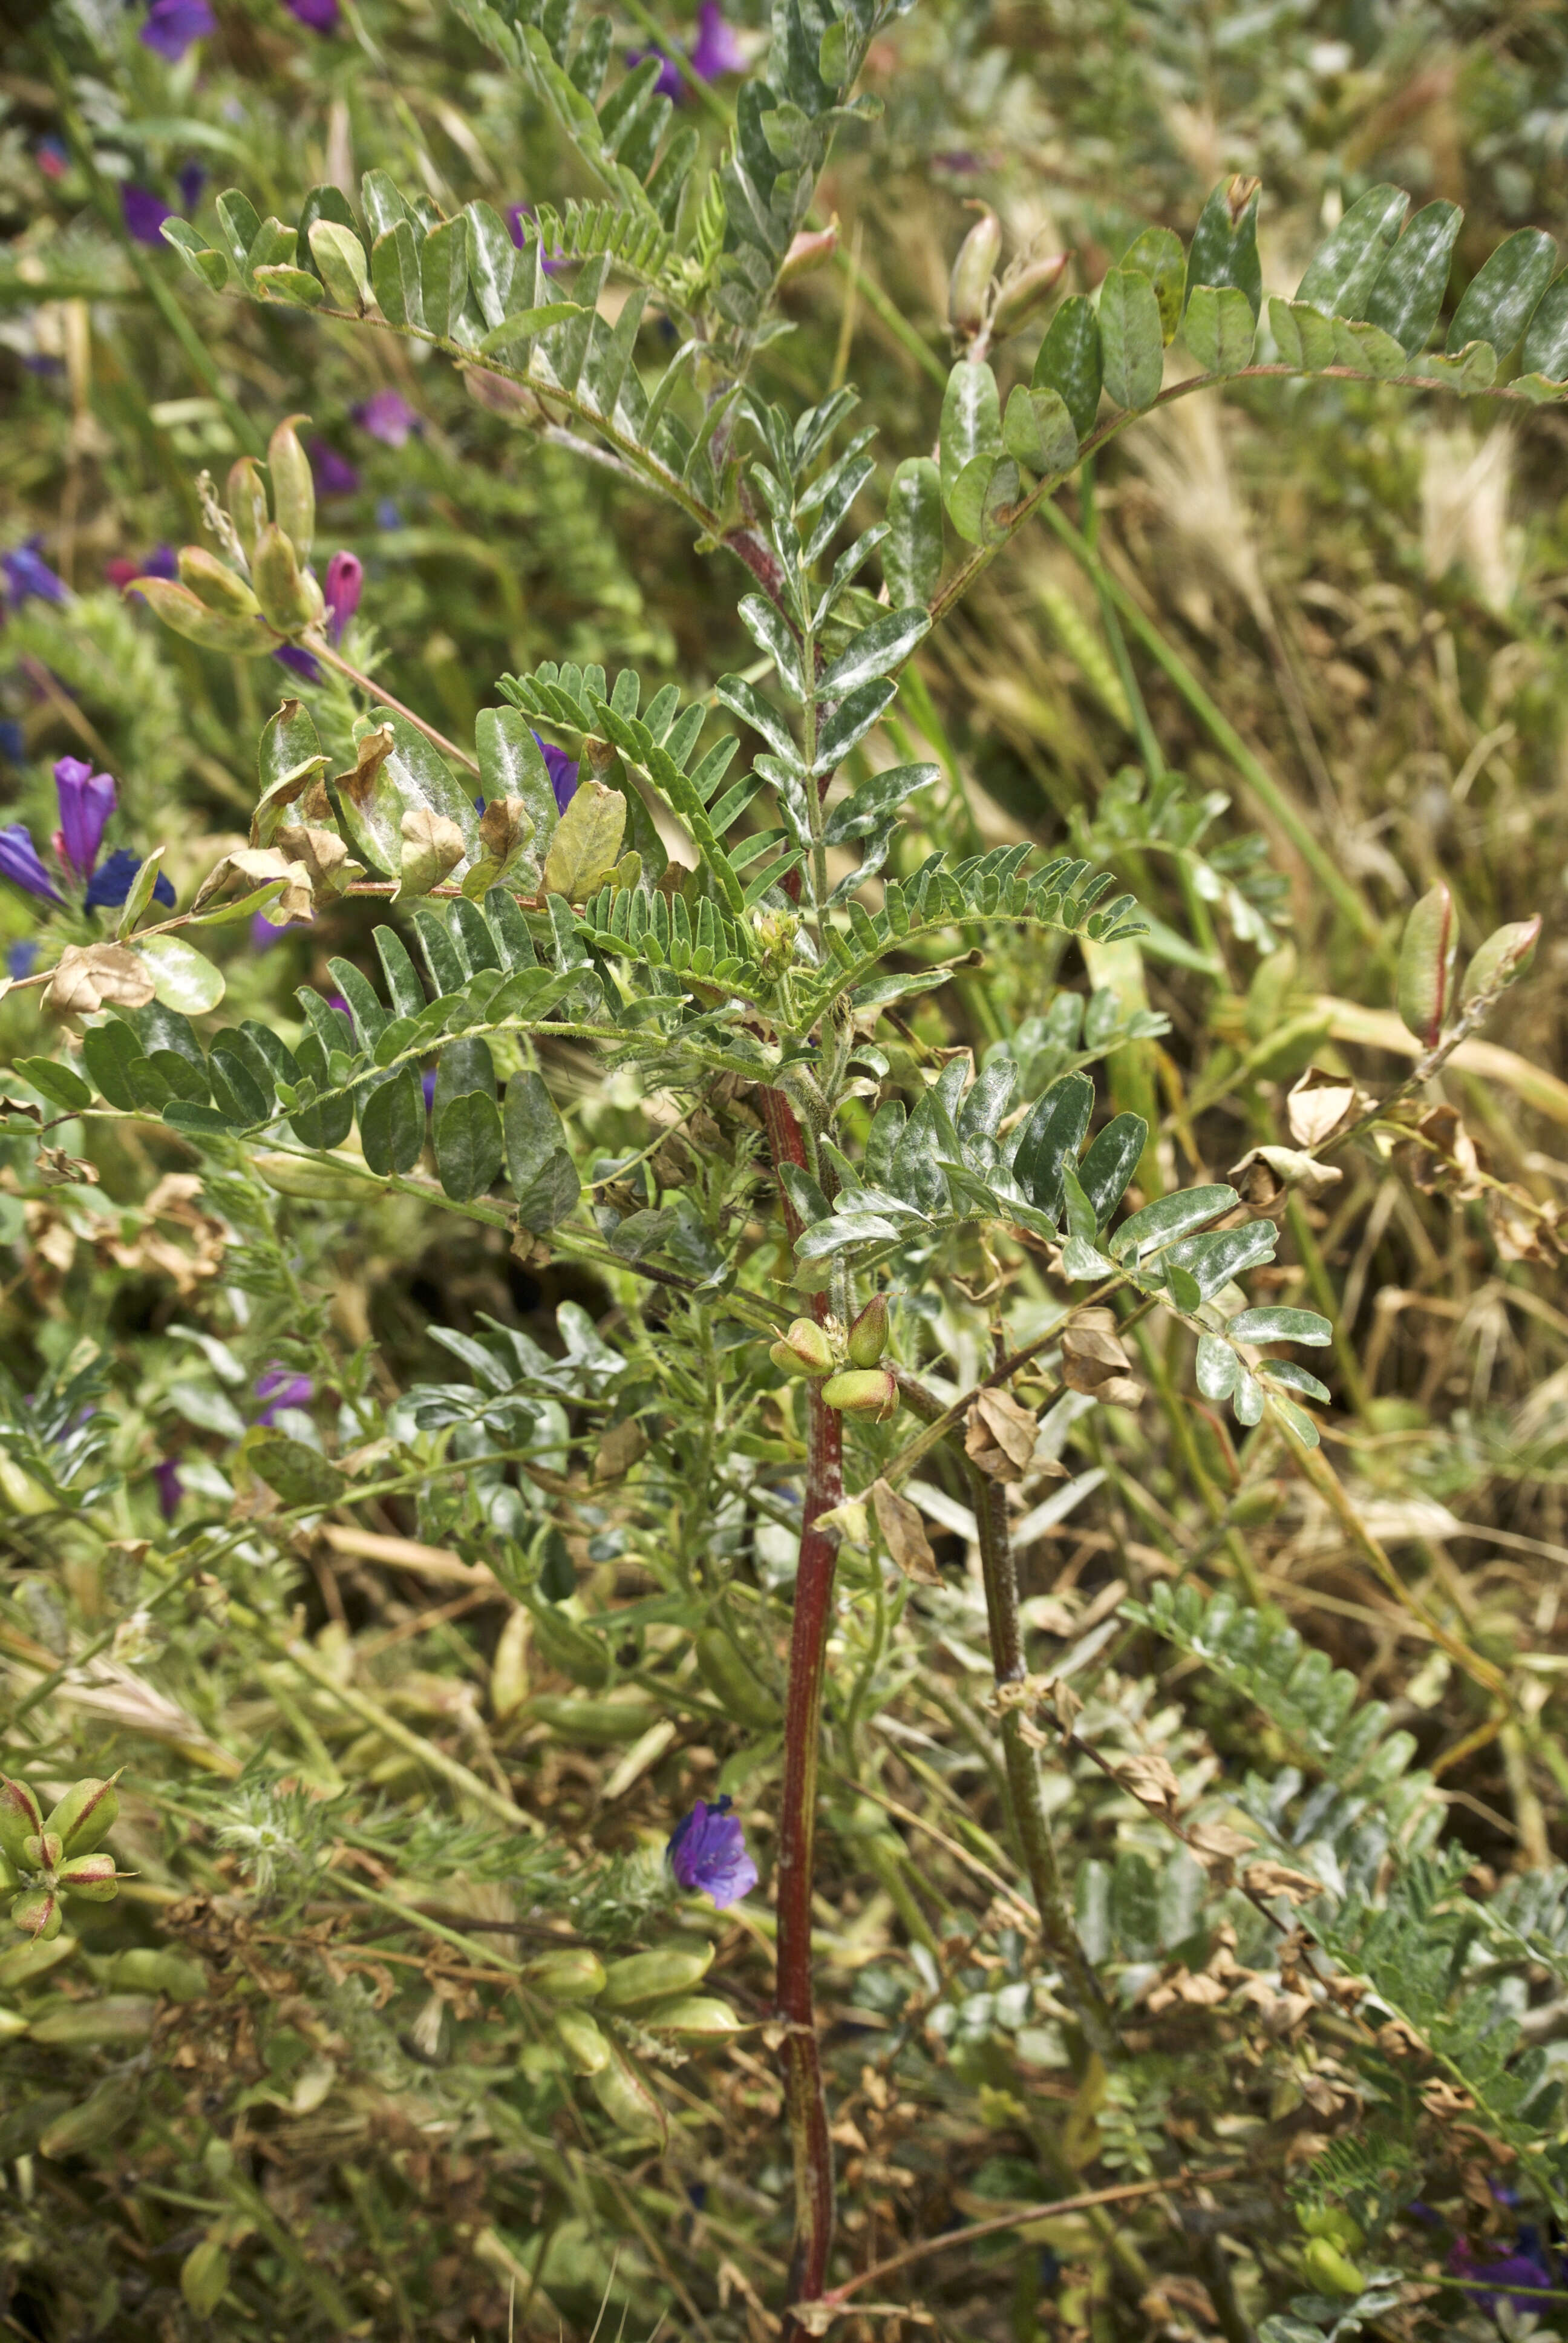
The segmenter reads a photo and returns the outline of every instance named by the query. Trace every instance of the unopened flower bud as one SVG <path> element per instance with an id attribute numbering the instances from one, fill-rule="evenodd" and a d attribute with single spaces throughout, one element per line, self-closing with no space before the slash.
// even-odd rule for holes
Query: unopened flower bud
<path id="1" fill-rule="evenodd" d="M 877 1421 L 886 1421 L 896 1413 L 899 1403 L 898 1385 L 893 1375 L 885 1369 L 851 1369 L 832 1375 L 821 1389 L 824 1403 L 839 1412 Z"/>
<path id="2" fill-rule="evenodd" d="M 889 1332 L 889 1312 L 885 1296 L 879 1292 L 871 1297 L 850 1325 L 847 1345 L 849 1359 L 854 1368 L 871 1369 L 879 1362 L 887 1346 Z"/>
<path id="3" fill-rule="evenodd" d="M 779 274 L 778 283 L 785 283 L 826 261 L 836 251 L 838 241 L 838 222 L 836 214 L 827 228 L 816 231 L 800 231 L 792 239 Z"/>
<path id="4" fill-rule="evenodd" d="M 956 257 L 950 280 L 949 310 L 950 324 L 956 336 L 968 338 L 977 333 L 984 322 L 987 299 L 1001 243 L 1000 223 L 994 213 L 987 209 L 967 234 Z"/>
<path id="5" fill-rule="evenodd" d="M 28 1785 L 0 1776 L 0 1849 L 14 1865 L 27 1868 L 25 1843 L 43 1831 L 44 1821 L 37 1799 Z"/>
<path id="6" fill-rule="evenodd" d="M 363 565 L 355 554 L 340 549 L 333 554 L 327 567 L 325 598 L 334 643 L 339 639 L 344 628 L 357 611 L 362 592 L 364 575 Z"/>
<path id="7" fill-rule="evenodd" d="M 771 1345 L 770 1356 L 782 1372 L 812 1379 L 830 1374 L 836 1363 L 832 1348 L 821 1327 L 813 1320 L 799 1317 L 791 1322 L 784 1336 Z"/>
<path id="8" fill-rule="evenodd" d="M 992 317 L 993 335 L 999 339 L 1015 331 L 1026 321 L 1030 312 L 1051 296 L 1065 274 L 1071 255 L 1063 253 L 1039 258 L 1002 280 Z"/>
<path id="9" fill-rule="evenodd" d="M 80 1896 L 91 1901 L 105 1902 L 114 1899 L 117 1893 L 117 1875 L 114 1858 L 106 1849 L 95 1853 L 71 1857 L 57 1865 L 55 1875 L 59 1887 L 66 1894 Z"/>
<path id="10" fill-rule="evenodd" d="M 689 1995 L 704 1977 L 714 1956 L 711 1946 L 700 1949 L 686 1950 L 670 1947 L 631 1956 L 609 1965 L 601 2006 L 616 2011 L 636 2008 L 668 1998 Z"/>
<path id="11" fill-rule="evenodd" d="M 87 1777 L 75 1783 L 48 1815 L 44 1829 L 59 1836 L 65 1856 L 84 1855 L 96 1849 L 118 1818 L 117 1776 L 107 1779 Z"/>
<path id="12" fill-rule="evenodd" d="M 1532 958 L 1543 922 L 1539 914 L 1526 920 L 1511 923 L 1496 930 L 1481 945 L 1470 961 L 1461 988 L 1461 1005 L 1467 1008 L 1473 1000 L 1499 993 L 1524 970 Z"/>

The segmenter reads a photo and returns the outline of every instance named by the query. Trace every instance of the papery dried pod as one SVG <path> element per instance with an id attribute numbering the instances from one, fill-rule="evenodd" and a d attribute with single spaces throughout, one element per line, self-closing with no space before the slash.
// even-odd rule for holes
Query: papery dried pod
<path id="1" fill-rule="evenodd" d="M 1292 1137 L 1302 1149 L 1321 1146 L 1340 1129 L 1369 1110 L 1374 1101 L 1360 1089 L 1352 1076 L 1310 1064 L 1291 1086 L 1286 1103 L 1287 1121 Z"/>
<path id="2" fill-rule="evenodd" d="M 136 953 L 119 944 L 99 943 L 85 948 L 68 946 L 63 950 L 45 998 L 47 1008 L 63 1016 L 87 1017 L 108 1005 L 135 1009 L 145 1006 L 155 998 L 155 986 L 145 961 Z"/>
<path id="3" fill-rule="evenodd" d="M 966 1413 L 965 1451 L 972 1462 L 989 1477 L 1007 1483 L 1020 1481 L 1031 1461 L 1040 1429 L 1034 1413 L 1004 1392 L 985 1387 L 976 1393 Z"/>
<path id="4" fill-rule="evenodd" d="M 302 864 L 309 875 L 314 905 L 319 909 L 335 901 L 357 877 L 364 875 L 362 866 L 351 860 L 346 841 L 336 831 L 303 824 L 281 825 L 275 834 L 276 848 L 288 862 Z"/>
<path id="5" fill-rule="evenodd" d="M 1405 1169 L 1415 1185 L 1425 1193 L 1444 1192 L 1463 1202 L 1485 1195 L 1488 1183 L 1480 1175 L 1487 1170 L 1486 1152 L 1471 1135 L 1457 1110 L 1444 1103 L 1422 1110 L 1413 1109 L 1410 1117 L 1411 1137 L 1395 1144 L 1394 1161 Z"/>
<path id="6" fill-rule="evenodd" d="M 1553 1202 L 1540 1205 L 1521 1188 L 1513 1185 L 1488 1189 L 1484 1207 L 1492 1237 L 1501 1260 L 1553 1265 L 1563 1258 L 1560 1208 Z"/>
<path id="7" fill-rule="evenodd" d="M 920 1584 L 941 1584 L 941 1579 L 921 1514 L 914 1503 L 893 1489 L 884 1478 L 874 1480 L 869 1493 L 882 1540 L 895 1565 L 910 1578 Z"/>
<path id="8" fill-rule="evenodd" d="M 1300 1192 L 1307 1202 L 1313 1202 L 1343 1179 L 1341 1167 L 1322 1163 L 1306 1152 L 1268 1145 L 1252 1149 L 1225 1174 L 1254 1216 L 1282 1222 L 1292 1193 Z"/>

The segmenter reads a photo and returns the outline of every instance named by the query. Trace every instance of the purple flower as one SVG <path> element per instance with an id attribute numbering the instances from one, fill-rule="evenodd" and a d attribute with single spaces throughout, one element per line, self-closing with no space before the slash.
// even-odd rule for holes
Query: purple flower
<path id="1" fill-rule="evenodd" d="M 320 683 L 321 670 L 318 663 L 313 656 L 297 645 L 286 644 L 278 648 L 272 656 L 310 683 Z"/>
<path id="2" fill-rule="evenodd" d="M 46 177 L 57 181 L 65 176 L 69 167 L 69 154 L 62 141 L 50 136 L 41 140 L 35 151 L 35 156 L 39 168 Z"/>
<path id="3" fill-rule="evenodd" d="M 345 627 L 358 608 L 364 579 L 363 566 L 357 556 L 346 550 L 338 550 L 330 558 L 327 570 L 324 597 L 329 617 L 333 642 L 338 642 Z"/>
<path id="4" fill-rule="evenodd" d="M 118 801 L 116 783 L 108 774 L 94 773 L 88 761 L 67 756 L 56 761 L 54 771 L 62 823 L 55 841 L 56 852 L 80 880 L 92 878 L 104 832 Z"/>
<path id="5" fill-rule="evenodd" d="M 118 849 L 112 852 L 90 879 L 84 898 L 85 909 L 116 908 L 125 903 L 142 865 L 142 859 L 129 850 Z M 155 880 L 151 901 L 172 909 L 176 900 L 173 883 L 161 871 Z"/>
<path id="6" fill-rule="evenodd" d="M 6 594 L 18 607 L 33 596 L 57 604 L 67 600 L 67 588 L 42 558 L 37 549 L 42 539 L 35 536 L 15 549 L 0 553 L 0 571 L 4 572 Z"/>
<path id="7" fill-rule="evenodd" d="M 356 467 L 323 439 L 315 437 L 307 445 L 317 495 L 323 498 L 353 495 L 359 488 L 359 475 Z"/>
<path id="8" fill-rule="evenodd" d="M 32 973 L 37 958 L 37 944 L 30 938 L 16 941 L 8 948 L 5 957 L 6 970 L 13 981 L 21 981 Z"/>
<path id="9" fill-rule="evenodd" d="M 64 900 L 45 870 L 26 827 L 16 824 L 0 829 L 0 877 L 30 893 L 58 904 Z"/>
<path id="10" fill-rule="evenodd" d="M 286 1369 L 280 1363 L 276 1363 L 257 1379 L 255 1388 L 256 1396 L 266 1403 L 256 1420 L 263 1425 L 272 1426 L 280 1410 L 307 1407 L 315 1394 L 312 1377 Z"/>
<path id="11" fill-rule="evenodd" d="M 377 528 L 384 531 L 397 530 L 404 527 L 404 517 L 398 505 L 392 498 L 381 498 L 375 508 L 375 518 Z"/>
<path id="12" fill-rule="evenodd" d="M 216 21 L 206 0 L 152 0 L 147 17 L 139 35 L 143 44 L 172 63 L 179 61 L 193 43 L 216 32 Z"/>
<path id="13" fill-rule="evenodd" d="M 160 1512 L 165 1522 L 173 1521 L 183 1493 L 183 1485 L 176 1460 L 166 1456 L 153 1470 L 152 1477 L 156 1486 Z"/>
<path id="14" fill-rule="evenodd" d="M 176 176 L 176 183 L 185 209 L 188 213 L 195 210 L 206 184 L 207 175 L 202 166 L 193 158 L 183 165 Z"/>
<path id="15" fill-rule="evenodd" d="M 731 1799 L 724 1795 L 711 1806 L 699 1799 L 678 1825 L 668 1842 L 667 1855 L 676 1883 L 687 1891 L 706 1893 L 717 1908 L 722 1909 L 740 1899 L 758 1883 L 759 1870 L 745 1847 L 741 1823 L 730 1812 Z"/>
<path id="16" fill-rule="evenodd" d="M 428 1069 L 422 1073 L 421 1081 L 425 1108 L 427 1115 L 433 1112 L 437 1076 L 436 1070 Z"/>
<path id="17" fill-rule="evenodd" d="M 125 226 L 133 239 L 149 246 L 161 246 L 164 241 L 160 232 L 164 221 L 176 216 L 170 206 L 153 192 L 127 181 L 121 187 L 121 204 Z"/>
<path id="18" fill-rule="evenodd" d="M 393 449 L 402 448 L 412 432 L 419 429 L 419 417 L 397 390 L 385 387 L 351 410 L 354 418 L 368 435 Z"/>
<path id="19" fill-rule="evenodd" d="M 661 59 L 661 69 L 653 86 L 654 95 L 668 96 L 673 101 L 678 104 L 684 93 L 684 84 L 678 66 L 666 52 L 658 47 L 648 50 L 628 52 L 627 61 L 628 68 L 635 68 L 651 55 Z"/>
<path id="20" fill-rule="evenodd" d="M 569 759 L 562 749 L 543 739 L 536 731 L 534 738 L 540 749 L 550 778 L 558 811 L 563 814 L 576 791 L 578 774 L 578 763 Z"/>
<path id="21" fill-rule="evenodd" d="M 25 756 L 25 736 L 23 725 L 14 719 L 0 719 L 0 756 L 15 764 L 20 764 Z"/>
<path id="22" fill-rule="evenodd" d="M 337 29 L 339 16 L 338 0 L 284 0 L 284 4 L 296 19 L 307 28 L 323 35 L 329 35 Z"/>
<path id="23" fill-rule="evenodd" d="M 1494 2314 L 1501 2299 L 1506 2298 L 1515 2311 L 1543 2310 L 1549 2307 L 1541 2300 L 1541 2292 L 1557 2288 L 1560 2279 L 1535 2232 L 1522 2229 L 1513 2253 L 1498 2253 L 1495 2258 L 1483 2258 L 1462 2237 L 1450 2251 L 1447 2267 L 1451 2275 L 1484 2289 L 1473 2297 L 1482 2310 Z M 1509 2288 L 1531 2289 L 1527 2292 L 1509 2293 Z"/>
<path id="24" fill-rule="evenodd" d="M 710 81 L 722 74 L 745 72 L 747 61 L 742 45 L 723 16 L 719 0 L 703 0 L 699 11 L 699 31 L 691 54 L 691 67 L 700 78 Z"/>

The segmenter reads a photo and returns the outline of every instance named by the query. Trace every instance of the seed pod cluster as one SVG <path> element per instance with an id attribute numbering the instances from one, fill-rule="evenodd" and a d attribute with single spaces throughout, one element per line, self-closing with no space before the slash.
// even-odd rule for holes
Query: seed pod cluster
<path id="1" fill-rule="evenodd" d="M 786 1373 L 819 1383 L 824 1403 L 835 1411 L 875 1421 L 885 1421 L 897 1412 L 900 1393 L 893 1373 L 879 1364 L 889 1339 L 889 1313 L 886 1297 L 879 1292 L 871 1297 L 845 1332 L 836 1321 L 797 1318 L 770 1349 L 771 1360 Z"/>
<path id="2" fill-rule="evenodd" d="M 711 1946 L 687 1945 L 659 1947 L 604 1965 L 589 1946 L 560 1946 L 539 1955 L 524 1968 L 524 1985 L 552 2006 L 555 2038 L 569 2072 L 587 2079 L 592 2093 L 617 2130 L 628 2139 L 662 2145 L 667 2136 L 667 2116 L 643 2069 L 616 2034 L 618 2023 L 689 2041 L 718 2041 L 739 2032 L 739 2021 L 727 2001 L 697 1992 L 712 1961 Z"/>
<path id="3" fill-rule="evenodd" d="M 0 1889 L 14 1891 L 10 1910 L 12 1924 L 28 1938 L 45 1943 L 59 1936 L 64 1921 L 64 1901 L 67 1895 L 95 1902 L 110 1901 L 118 1891 L 115 1858 L 100 1846 L 117 1817 L 118 1800 L 115 1779 L 85 1778 L 73 1785 L 45 1817 L 30 1785 L 0 1776 Z"/>

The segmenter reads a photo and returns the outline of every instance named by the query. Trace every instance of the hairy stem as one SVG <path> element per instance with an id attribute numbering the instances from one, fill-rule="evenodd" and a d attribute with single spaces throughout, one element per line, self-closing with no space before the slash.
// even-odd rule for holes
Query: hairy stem
<path id="1" fill-rule="evenodd" d="M 841 1417 L 824 1404 L 818 1383 L 808 1387 L 809 1456 L 785 1708 L 784 1753 L 777 1865 L 778 1934 L 776 2008 L 784 2035 L 780 2053 L 795 2177 L 796 2217 L 789 2283 L 790 2303 L 814 2301 L 824 2289 L 835 2219 L 833 2161 L 814 2011 L 810 1936 L 816 1797 L 823 1675 L 836 1564 L 836 1541 L 813 1525 L 842 1498 Z M 765 1090 L 760 1097 L 775 1171 L 789 1161 L 807 1169 L 805 1138 L 791 1104 L 779 1090 Z M 792 1240 L 801 1225 L 780 1185 L 786 1223 Z M 819 1293 L 812 1303 L 819 1322 L 828 1315 L 827 1296 Z M 799 2335 L 798 2321 L 786 2318 L 785 2338 Z"/>

